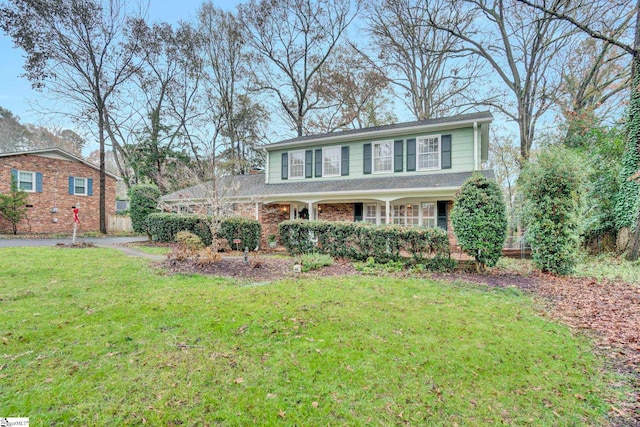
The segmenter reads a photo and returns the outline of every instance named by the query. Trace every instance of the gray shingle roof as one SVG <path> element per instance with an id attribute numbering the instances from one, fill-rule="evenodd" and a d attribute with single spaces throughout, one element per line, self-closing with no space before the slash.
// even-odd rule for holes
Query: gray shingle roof
<path id="1" fill-rule="evenodd" d="M 412 128 L 432 127 L 451 125 L 461 122 L 470 122 L 477 121 L 488 122 L 492 121 L 493 117 L 491 113 L 487 111 L 472 113 L 440 118 L 422 120 L 358 129 L 354 129 L 342 131 L 302 136 L 264 145 L 263 148 L 268 149 L 283 146 L 295 145 L 310 141 L 318 141 L 324 139 L 331 138 L 352 137 L 361 134 L 371 134 L 390 132 L 400 130 L 405 130 L 410 132 Z"/>
<path id="2" fill-rule="evenodd" d="M 351 179 L 307 180 L 291 180 L 285 183 L 265 184 L 263 174 L 232 176 L 223 177 L 219 182 L 219 193 L 224 197 L 228 197 L 232 199 L 272 199 L 282 197 L 303 195 L 308 196 L 365 192 L 385 192 L 414 189 L 434 190 L 460 187 L 471 176 L 473 172 L 421 174 L 412 175 L 373 177 Z M 189 199 L 205 199 L 211 191 L 211 181 L 166 195 L 160 199 L 166 202 Z M 493 180 L 494 174 L 491 169 L 479 172 Z"/>

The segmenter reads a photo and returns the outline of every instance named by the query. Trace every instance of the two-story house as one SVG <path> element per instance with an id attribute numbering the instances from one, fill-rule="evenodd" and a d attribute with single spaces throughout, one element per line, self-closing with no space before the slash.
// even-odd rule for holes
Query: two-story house
<path id="1" fill-rule="evenodd" d="M 0 193 L 9 194 L 12 176 L 16 179 L 18 187 L 28 194 L 27 205 L 27 216 L 18 226 L 19 233 L 72 233 L 74 223 L 73 208 L 79 208 L 79 221 L 78 230 L 83 232 L 100 230 L 99 209 L 100 187 L 99 182 L 100 172 L 99 167 L 58 148 L 52 148 L 10 153 L 0 153 Z M 106 215 L 115 215 L 116 182 L 118 177 L 107 172 L 105 200 L 107 209 Z M 13 227 L 0 213 L 0 232 L 9 233 Z"/>
<path id="2" fill-rule="evenodd" d="M 477 171 L 491 177 L 493 171 L 483 170 L 483 163 L 487 160 L 489 127 L 493 117 L 488 111 L 445 118 L 426 120 L 294 138 L 263 146 L 266 153 L 266 168 L 263 174 L 225 177 L 217 183 L 218 193 L 240 215 L 257 218 L 262 223 L 264 235 L 277 234 L 277 224 L 289 219 L 366 221 L 375 224 L 392 224 L 428 227 L 440 227 L 449 231 L 451 244 L 455 244 L 449 217 L 455 195 L 467 178 Z M 211 184 L 202 184 L 162 197 L 163 202 L 175 206 L 174 211 L 192 211 L 198 203 L 206 203 Z"/>

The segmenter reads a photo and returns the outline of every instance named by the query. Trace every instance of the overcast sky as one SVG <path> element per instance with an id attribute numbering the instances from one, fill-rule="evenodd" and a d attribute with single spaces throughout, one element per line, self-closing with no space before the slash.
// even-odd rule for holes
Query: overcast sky
<path id="1" fill-rule="evenodd" d="M 19 117 L 22 123 L 30 123 L 48 126 L 70 126 L 69 124 L 57 123 L 37 112 L 38 107 L 34 102 L 43 96 L 36 91 L 31 89 L 31 84 L 27 79 L 19 76 L 24 72 L 22 67 L 24 62 L 23 53 L 20 49 L 14 48 L 10 38 L 0 31 L 0 106 L 9 110 Z M 196 12 L 203 0 L 150 0 L 148 17 L 150 21 L 163 21 L 175 23 L 181 20 L 190 20 L 195 17 Z M 232 11 L 240 0 L 213 0 L 215 6 Z M 49 103 L 46 108 L 51 108 Z M 59 117 L 54 120 L 60 121 Z"/>

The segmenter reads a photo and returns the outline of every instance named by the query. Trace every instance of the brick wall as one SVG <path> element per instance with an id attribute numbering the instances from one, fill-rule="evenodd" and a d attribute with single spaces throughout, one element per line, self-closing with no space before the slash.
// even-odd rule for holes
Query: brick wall
<path id="1" fill-rule="evenodd" d="M 100 188 L 99 171 L 76 161 L 63 159 L 56 159 L 33 155 L 19 155 L 0 158 L 0 193 L 6 194 L 10 192 L 11 169 L 42 173 L 43 183 L 42 193 L 28 193 L 28 217 L 18 225 L 18 233 L 71 233 L 73 229 L 73 206 L 80 205 L 78 232 L 99 231 L 99 202 Z M 93 196 L 69 195 L 68 182 L 69 176 L 93 179 Z M 106 215 L 115 215 L 116 179 L 107 176 L 106 187 Z M 0 216 L 0 232 L 7 233 L 12 232 L 11 225 L 6 219 Z M 50 212 L 54 208 L 58 208 L 56 213 Z"/>
<path id="2" fill-rule="evenodd" d="M 278 224 L 282 222 L 290 219 L 290 204 L 261 204 L 260 209 L 260 216 L 259 220 L 262 225 L 262 230 L 261 247 L 266 247 L 267 237 L 272 234 L 278 236 Z"/>
<path id="3" fill-rule="evenodd" d="M 337 203 L 335 204 L 319 204 L 318 209 L 319 207 L 318 218 L 319 220 L 328 221 L 354 221 L 354 207 L 353 203 Z"/>

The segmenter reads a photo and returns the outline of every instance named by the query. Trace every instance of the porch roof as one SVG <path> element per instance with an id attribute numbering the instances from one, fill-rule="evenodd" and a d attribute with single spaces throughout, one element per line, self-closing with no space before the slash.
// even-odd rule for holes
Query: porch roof
<path id="1" fill-rule="evenodd" d="M 218 186 L 218 196 L 234 200 L 262 201 L 266 202 L 315 198 L 328 200 L 333 196 L 351 197 L 361 195 L 365 197 L 423 191 L 441 191 L 448 190 L 454 193 L 474 172 L 458 172 L 456 173 L 436 173 L 427 175 L 399 176 L 390 175 L 386 176 L 351 179 L 303 180 L 291 180 L 287 182 L 274 184 L 266 184 L 264 174 L 255 174 L 221 177 Z M 183 201 L 199 201 L 206 200 L 212 193 L 212 182 L 208 181 L 164 196 L 160 200 L 169 203 Z M 494 176 L 493 170 L 476 171 L 493 180 Z"/>

